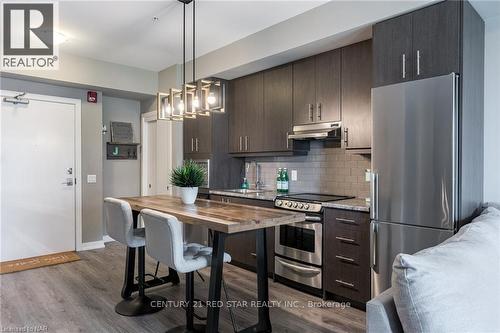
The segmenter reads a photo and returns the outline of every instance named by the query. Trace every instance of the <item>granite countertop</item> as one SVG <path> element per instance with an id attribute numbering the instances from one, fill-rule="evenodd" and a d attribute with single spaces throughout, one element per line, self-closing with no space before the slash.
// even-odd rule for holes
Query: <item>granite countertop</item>
<path id="1" fill-rule="evenodd" d="M 364 198 L 352 198 L 354 199 L 349 199 L 330 202 L 323 203 L 322 207 L 329 208 L 333 208 L 365 212 L 369 212 L 370 208 L 369 204 L 365 200 Z M 268 201 L 274 201 L 279 194 L 273 190 L 264 190 L 264 192 L 247 194 L 243 193 L 232 192 L 223 190 L 210 190 L 210 194 L 244 198 L 248 199 L 252 199 Z"/>
<path id="2" fill-rule="evenodd" d="M 369 212 L 370 208 L 369 204 L 366 202 L 364 198 L 352 198 L 354 199 L 349 199 L 323 203 L 322 207 L 331 208 L 342 209 L 356 211 Z"/>
<path id="3" fill-rule="evenodd" d="M 209 192 L 210 194 L 219 195 L 229 196 L 234 197 L 238 197 L 247 199 L 251 199 L 269 201 L 274 201 L 278 194 L 276 191 L 272 190 L 262 190 L 265 192 L 255 193 L 240 193 L 222 190 L 210 190 Z"/>

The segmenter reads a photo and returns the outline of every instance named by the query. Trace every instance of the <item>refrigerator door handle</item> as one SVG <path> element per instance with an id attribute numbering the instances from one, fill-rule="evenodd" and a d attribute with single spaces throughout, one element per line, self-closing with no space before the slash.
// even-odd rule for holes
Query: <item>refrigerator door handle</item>
<path id="1" fill-rule="evenodd" d="M 377 241 L 377 232 L 378 227 L 376 222 L 372 221 L 371 224 L 370 236 L 371 252 L 371 261 L 370 265 L 373 270 L 376 271 L 377 261 L 377 250 L 378 246 Z"/>
<path id="2" fill-rule="evenodd" d="M 371 219 L 374 220 L 378 219 L 378 174 L 374 172 L 371 173 L 370 192 L 371 196 L 370 201 L 371 205 L 370 209 Z"/>

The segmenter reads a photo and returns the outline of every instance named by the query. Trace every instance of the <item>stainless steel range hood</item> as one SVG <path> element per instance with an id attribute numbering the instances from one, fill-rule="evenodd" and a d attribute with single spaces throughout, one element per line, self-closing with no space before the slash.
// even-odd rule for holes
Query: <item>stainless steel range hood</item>
<path id="1" fill-rule="evenodd" d="M 339 140 L 341 139 L 341 122 L 329 122 L 327 123 L 321 123 L 304 125 L 294 126 L 293 129 L 293 133 L 288 135 L 288 139 L 303 140 L 315 139 L 320 140 L 322 139 Z"/>

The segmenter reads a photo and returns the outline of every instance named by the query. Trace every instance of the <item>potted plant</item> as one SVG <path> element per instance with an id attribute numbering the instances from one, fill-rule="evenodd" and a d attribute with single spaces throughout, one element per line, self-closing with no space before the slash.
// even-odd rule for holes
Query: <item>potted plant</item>
<path id="1" fill-rule="evenodd" d="M 193 161 L 188 159 L 183 165 L 176 168 L 172 171 L 171 176 L 171 184 L 175 186 L 180 187 L 181 193 L 181 199 L 184 204 L 192 204 L 195 202 L 198 192 L 198 187 L 204 183 L 206 175 L 204 169 Z"/>

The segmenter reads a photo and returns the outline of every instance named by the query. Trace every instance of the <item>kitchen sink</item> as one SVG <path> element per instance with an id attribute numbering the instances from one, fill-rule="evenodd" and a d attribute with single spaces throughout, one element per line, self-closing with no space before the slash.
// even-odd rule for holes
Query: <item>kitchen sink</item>
<path id="1" fill-rule="evenodd" d="M 256 194 L 266 192 L 266 190 L 248 189 L 231 189 L 229 190 L 224 190 L 224 192 L 228 192 L 244 194 Z"/>

